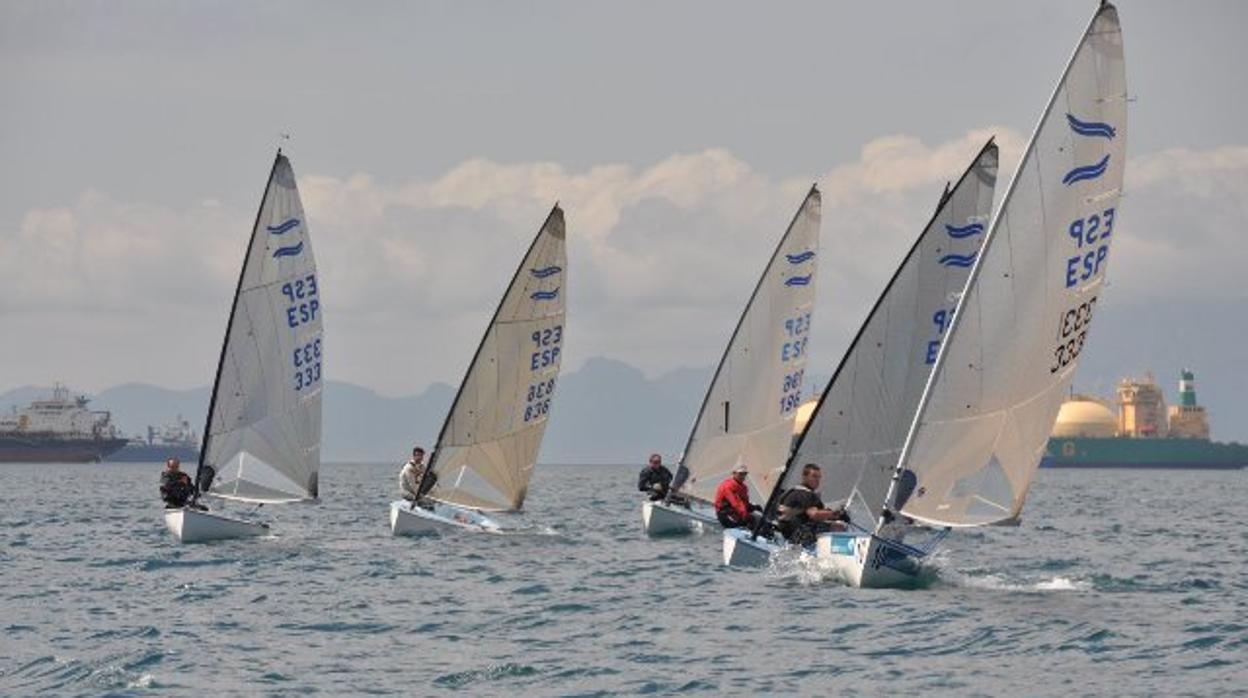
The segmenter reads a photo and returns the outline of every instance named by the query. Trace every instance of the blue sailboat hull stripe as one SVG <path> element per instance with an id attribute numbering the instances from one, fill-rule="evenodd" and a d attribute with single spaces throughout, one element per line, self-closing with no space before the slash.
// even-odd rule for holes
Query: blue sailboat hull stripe
<path id="1" fill-rule="evenodd" d="M 1072 114 L 1067 113 L 1067 119 L 1070 126 L 1073 131 L 1080 135 L 1092 137 L 1101 137 L 1112 140 L 1116 135 L 1116 131 L 1112 126 L 1107 123 L 1101 122 L 1086 122 L 1079 119 Z"/>
<path id="2" fill-rule="evenodd" d="M 267 226 L 266 229 L 270 234 L 281 235 L 298 226 L 300 222 L 298 218 L 291 218 L 278 225 L 274 226 Z"/>
<path id="3" fill-rule="evenodd" d="M 945 225 L 946 231 L 949 236 L 955 238 L 963 238 L 982 233 L 984 232 L 984 224 L 977 222 L 961 226 L 956 226 L 949 224 Z"/>
<path id="4" fill-rule="evenodd" d="M 279 247 L 273 254 L 273 258 L 279 258 L 299 255 L 302 251 L 303 247 L 303 242 L 301 241 L 294 246 Z"/>
<path id="5" fill-rule="evenodd" d="M 537 278 L 546 278 L 562 271 L 561 267 L 557 266 L 551 266 L 539 269 L 529 269 L 532 275 Z"/>
<path id="6" fill-rule="evenodd" d="M 1111 157 L 1107 154 L 1101 161 L 1093 165 L 1084 166 L 1075 168 L 1068 172 L 1062 180 L 1064 184 L 1070 185 L 1080 181 L 1095 179 L 1103 175 L 1106 171 Z"/>

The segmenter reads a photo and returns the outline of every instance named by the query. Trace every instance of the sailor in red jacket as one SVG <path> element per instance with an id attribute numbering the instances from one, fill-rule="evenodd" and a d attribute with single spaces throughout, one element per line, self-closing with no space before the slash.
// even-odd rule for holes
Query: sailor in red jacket
<path id="1" fill-rule="evenodd" d="M 761 507 L 751 504 L 749 500 L 749 489 L 745 482 L 748 470 L 744 464 L 738 464 L 733 470 L 731 476 L 723 481 L 717 488 L 713 502 L 717 518 L 724 528 L 752 527 L 761 517 Z"/>

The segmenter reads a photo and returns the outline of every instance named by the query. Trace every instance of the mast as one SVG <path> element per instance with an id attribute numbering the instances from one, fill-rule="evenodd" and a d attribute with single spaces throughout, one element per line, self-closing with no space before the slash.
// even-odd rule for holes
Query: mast
<path id="1" fill-rule="evenodd" d="M 491 333 L 509 295 L 524 270 L 527 261 L 546 231 L 549 224 L 557 217 L 562 218 L 563 212 L 557 201 L 527 249 L 509 283 L 505 289 L 465 372 L 439 432 L 434 448 L 417 489 L 418 494 L 424 490 L 431 473 L 433 473 L 449 426 L 462 397 L 467 381 L 477 363 L 483 348 L 486 344 Z"/>
<path id="2" fill-rule="evenodd" d="M 668 491 L 668 496 L 682 488 L 690 473 L 685 463 L 699 426 L 706 412 L 712 393 L 728 359 L 744 322 L 758 294 L 768 279 L 770 272 L 812 197 L 820 194 L 815 182 L 791 219 L 786 231 L 777 244 L 740 315 L 710 382 L 702 403 L 694 421 L 682 453 L 677 472 Z M 729 402 L 723 405 L 724 432 L 729 433 L 731 411 Z M 701 499 L 693 495 L 688 495 L 693 498 Z"/>
<path id="3" fill-rule="evenodd" d="M 211 425 L 220 387 L 222 371 L 227 353 L 229 339 L 235 320 L 239 298 L 246 275 L 252 248 L 255 243 L 259 228 L 260 218 L 271 188 L 276 168 L 283 157 L 280 146 L 276 153 L 257 212 L 241 268 L 224 335 L 215 378 L 207 412 L 195 478 L 195 497 L 199 497 L 202 476 L 211 436 Z"/>
<path id="4" fill-rule="evenodd" d="M 946 183 L 934 211 L 920 234 L 897 267 L 856 333 L 822 392 L 815 408 L 790 452 L 789 457 L 765 505 L 763 516 L 764 520 L 774 517 L 782 494 L 780 485 L 786 480 L 797 462 L 797 458 L 813 426 L 817 424 L 818 418 L 827 398 L 831 393 L 871 323 L 910 261 L 919 250 L 953 194 L 976 168 L 985 154 L 996 147 L 994 135 L 984 144 L 955 184 Z"/>

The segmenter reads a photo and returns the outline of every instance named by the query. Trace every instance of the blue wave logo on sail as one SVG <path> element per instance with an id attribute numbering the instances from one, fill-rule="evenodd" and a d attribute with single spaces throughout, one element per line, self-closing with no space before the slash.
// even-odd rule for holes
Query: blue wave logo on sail
<path id="1" fill-rule="evenodd" d="M 949 254 L 943 256 L 938 260 L 941 265 L 948 267 L 955 267 L 966 268 L 972 266 L 976 260 L 977 253 L 973 252 L 965 255 Z"/>
<path id="2" fill-rule="evenodd" d="M 541 269 L 530 269 L 531 274 L 536 278 L 543 279 L 549 277 L 562 271 L 561 267 L 557 266 L 549 266 Z"/>
<path id="3" fill-rule="evenodd" d="M 956 226 L 949 224 L 945 225 L 946 232 L 950 237 L 958 239 L 965 238 L 973 235 L 982 234 L 984 231 L 984 224 L 979 222 L 973 222 L 963 226 Z"/>
<path id="4" fill-rule="evenodd" d="M 1095 179 L 1103 175 L 1107 170 L 1110 159 L 1110 155 L 1107 154 L 1101 161 L 1093 165 L 1084 166 L 1075 168 L 1068 172 L 1062 180 L 1064 184 L 1070 185 L 1080 181 Z"/>
<path id="5" fill-rule="evenodd" d="M 301 240 L 300 242 L 292 246 L 279 247 L 273 254 L 273 258 L 290 257 L 299 255 L 303 249 L 303 243 Z"/>
<path id="6" fill-rule="evenodd" d="M 808 250 L 797 254 L 786 254 L 786 258 L 789 263 L 793 265 L 801 264 L 814 258 L 816 255 L 815 251 Z"/>
<path id="7" fill-rule="evenodd" d="M 796 276 L 786 279 L 784 283 L 787 286 L 793 287 L 800 286 L 805 286 L 810 284 L 813 274 L 809 275 L 803 276 Z"/>
<path id="8" fill-rule="evenodd" d="M 1091 137 L 1102 137 L 1111 140 L 1116 136 L 1116 131 L 1112 126 L 1107 123 L 1101 122 L 1086 122 L 1079 119 L 1072 114 L 1067 113 L 1067 119 L 1072 131 L 1080 135 Z"/>
<path id="9" fill-rule="evenodd" d="M 550 291 L 538 291 L 531 294 L 531 299 L 536 301 L 551 300 L 557 299 L 559 292 L 559 288 L 556 288 Z"/>
<path id="10" fill-rule="evenodd" d="M 300 222 L 300 220 L 296 218 L 291 218 L 280 224 L 275 226 L 267 226 L 266 229 L 270 234 L 281 235 L 298 226 Z"/>

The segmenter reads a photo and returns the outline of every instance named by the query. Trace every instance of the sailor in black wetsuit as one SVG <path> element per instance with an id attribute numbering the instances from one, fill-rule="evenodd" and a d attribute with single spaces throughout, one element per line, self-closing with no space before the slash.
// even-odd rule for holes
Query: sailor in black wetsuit
<path id="1" fill-rule="evenodd" d="M 166 508 L 180 508 L 185 507 L 194 494 L 194 486 L 189 476 L 184 472 L 180 470 L 180 461 L 176 458 L 171 458 L 166 461 L 166 466 L 161 475 L 160 493 Z"/>
<path id="2" fill-rule="evenodd" d="M 845 530 L 845 522 L 850 520 L 844 508 L 835 510 L 826 508 L 818 492 L 821 479 L 821 471 L 818 465 L 806 464 L 802 472 L 802 484 L 786 492 L 781 499 L 779 509 L 779 524 L 777 528 L 790 543 L 806 546 L 814 544 L 817 535 L 823 532 Z"/>
<path id="3" fill-rule="evenodd" d="M 639 473 L 638 490 L 649 494 L 650 501 L 660 501 L 666 497 L 673 475 L 662 463 L 660 454 L 654 453 L 649 456 L 649 464 Z"/>

